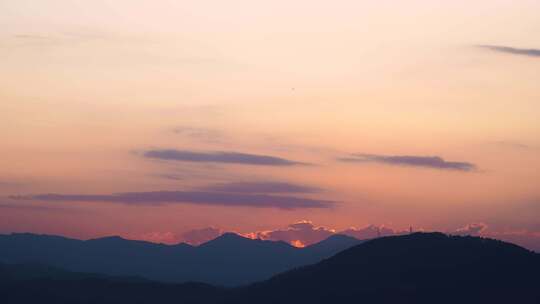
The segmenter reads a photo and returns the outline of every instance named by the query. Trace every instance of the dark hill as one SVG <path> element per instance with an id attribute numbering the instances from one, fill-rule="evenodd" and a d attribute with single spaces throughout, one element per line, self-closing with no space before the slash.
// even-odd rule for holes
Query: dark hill
<path id="1" fill-rule="evenodd" d="M 52 280 L 59 281 L 82 280 L 92 279 L 99 280 L 105 280 L 119 282 L 133 282 L 146 283 L 151 281 L 142 278 L 134 277 L 114 277 L 101 274 L 71 272 L 58 268 L 46 265 L 38 264 L 4 264 L 0 263 L 0 283 L 11 282 L 23 282 L 39 280 Z"/>
<path id="2" fill-rule="evenodd" d="M 540 255 L 515 245 L 495 240 L 472 237 L 449 236 L 439 233 L 416 233 L 411 235 L 381 238 L 353 247 L 317 264 L 284 273 L 264 282 L 239 290 L 235 298 L 229 300 L 229 303 L 540 303 Z"/>
<path id="3" fill-rule="evenodd" d="M 75 273 L 48 266 L 33 264 L 10 265 L 0 264 L 0 304 L 73 304 L 77 303 L 98 304 L 130 304 L 134 303 L 149 304 L 157 303 L 164 304 L 170 303 L 199 304 L 215 303 L 224 298 L 225 289 L 217 288 L 209 285 L 198 283 L 172 284 L 158 283 L 137 278 L 123 277 L 111 277 L 97 274 Z"/>

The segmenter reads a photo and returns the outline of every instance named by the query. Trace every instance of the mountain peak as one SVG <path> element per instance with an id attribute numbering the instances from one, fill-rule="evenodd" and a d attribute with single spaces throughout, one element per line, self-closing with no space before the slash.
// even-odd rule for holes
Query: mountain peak
<path id="1" fill-rule="evenodd" d="M 200 245 L 199 247 L 204 247 L 209 246 L 215 244 L 232 244 L 245 243 L 253 240 L 250 239 L 245 237 L 244 237 L 236 233 L 230 232 L 226 232 L 214 239 Z"/>
<path id="2" fill-rule="evenodd" d="M 70 271 L 86 271 L 114 275 L 140 276 L 159 281 L 174 282 L 198 281 L 228 286 L 242 285 L 269 278 L 273 275 L 293 268 L 316 263 L 356 244 L 336 241 L 328 243 L 320 247 L 296 248 L 282 241 L 251 239 L 235 233 L 229 232 L 199 246 L 193 246 L 183 243 L 174 245 L 158 244 L 145 241 L 125 239 L 119 236 L 111 236 L 82 241 L 51 237 L 0 235 L 0 260 L 11 263 L 38 262 L 57 266 Z M 171 265 L 180 265 L 172 268 Z"/>
<path id="3" fill-rule="evenodd" d="M 98 238 L 87 240 L 90 241 L 105 241 L 109 242 L 120 241 L 126 241 L 126 239 L 125 239 L 120 236 L 115 235 L 113 236 L 109 236 Z"/>
<path id="4" fill-rule="evenodd" d="M 225 233 L 224 233 L 220 236 L 217 238 L 228 239 L 248 239 L 236 233 L 232 232 L 227 232 Z"/>

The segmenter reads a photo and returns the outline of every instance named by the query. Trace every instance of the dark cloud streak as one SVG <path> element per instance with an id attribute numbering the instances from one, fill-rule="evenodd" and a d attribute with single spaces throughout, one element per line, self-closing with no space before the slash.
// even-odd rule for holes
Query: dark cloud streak
<path id="1" fill-rule="evenodd" d="M 540 57 L 540 49 L 526 49 L 510 47 L 506 46 L 494 45 L 478 45 L 478 47 L 485 49 L 502 53 L 527 56 L 534 57 Z"/>
<path id="2" fill-rule="evenodd" d="M 354 154 L 350 156 L 342 158 L 338 158 L 339 161 L 345 162 L 360 163 L 364 162 L 379 163 L 391 165 L 421 167 L 444 170 L 471 171 L 475 170 L 477 168 L 474 164 L 466 162 L 459 162 L 447 161 L 440 157 L 436 156 L 412 156 L 408 155 L 398 156 L 393 156 L 369 154 Z"/>
<path id="3" fill-rule="evenodd" d="M 195 162 L 204 163 L 217 163 L 236 164 L 251 165 L 274 166 L 283 166 L 308 165 L 305 163 L 297 162 L 277 157 L 234 152 L 215 151 L 211 152 L 201 152 L 182 150 L 165 149 L 163 150 L 152 150 L 144 152 L 144 157 L 148 158 L 173 161 Z"/>
<path id="4" fill-rule="evenodd" d="M 187 127 L 176 127 L 173 131 L 175 134 L 193 139 L 193 140 L 197 140 L 205 142 L 210 142 L 212 143 L 221 141 L 225 137 L 223 133 L 217 130 L 203 128 Z"/>
<path id="5" fill-rule="evenodd" d="M 499 142 L 495 142 L 495 144 L 501 147 L 514 148 L 514 149 L 525 150 L 534 150 L 535 148 L 535 147 L 525 144 L 517 142 L 509 141 L 497 141 Z"/>
<path id="6" fill-rule="evenodd" d="M 289 210 L 304 208 L 331 208 L 336 202 L 326 200 L 314 199 L 289 196 L 275 196 L 263 194 L 228 193 L 220 192 L 189 191 L 157 191 L 153 192 L 138 192 L 98 195 L 72 194 L 42 194 L 26 196 L 12 196 L 11 199 L 59 202 L 101 202 L 120 203 L 132 205 L 157 206 L 165 204 L 185 204 L 208 205 L 234 207 L 275 208 Z"/>
<path id="7" fill-rule="evenodd" d="M 232 182 L 228 183 L 216 184 L 203 187 L 200 189 L 206 191 L 221 192 L 244 193 L 316 193 L 321 191 L 321 189 L 307 186 L 294 184 L 285 182 Z"/>

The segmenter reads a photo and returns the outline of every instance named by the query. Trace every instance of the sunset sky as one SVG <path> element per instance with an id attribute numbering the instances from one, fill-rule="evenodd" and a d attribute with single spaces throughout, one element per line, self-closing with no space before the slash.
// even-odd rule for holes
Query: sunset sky
<path id="1" fill-rule="evenodd" d="M 377 226 L 388 234 L 417 229 L 479 234 L 510 240 L 540 251 L 540 2 L 536 0 L 486 0 L 472 1 L 412 0 L 408 1 L 204 0 L 1 0 L 0 5 L 0 233 L 25 232 L 56 234 L 85 239 L 110 235 L 168 243 L 184 241 L 198 243 L 227 230 L 253 236 L 306 245 L 338 231 L 372 238 Z"/>

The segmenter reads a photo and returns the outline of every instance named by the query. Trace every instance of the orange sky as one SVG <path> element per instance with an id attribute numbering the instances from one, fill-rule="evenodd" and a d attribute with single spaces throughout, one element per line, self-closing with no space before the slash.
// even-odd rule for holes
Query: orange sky
<path id="1" fill-rule="evenodd" d="M 0 167 L 0 233 L 28 231 L 86 238 L 114 234 L 140 238 L 150 235 L 180 235 L 186 231 L 210 226 L 246 233 L 284 228 L 304 218 L 335 231 L 375 224 L 402 230 L 412 226 L 449 232 L 472 223 L 486 223 L 489 233 L 537 235 L 540 230 L 540 89 L 538 85 L 540 66 L 540 3 L 536 1 L 358 1 L 258 1 L 42 0 L 3 0 L 0 5 L 0 133 L 2 152 Z M 168 199 L 148 197 L 148 192 L 168 191 Z M 113 194 L 137 191 L 135 200 Z M 43 193 L 58 194 L 44 200 Z M 225 191 L 222 198 L 213 197 Z"/>

